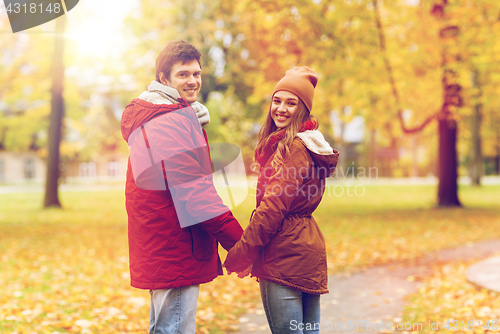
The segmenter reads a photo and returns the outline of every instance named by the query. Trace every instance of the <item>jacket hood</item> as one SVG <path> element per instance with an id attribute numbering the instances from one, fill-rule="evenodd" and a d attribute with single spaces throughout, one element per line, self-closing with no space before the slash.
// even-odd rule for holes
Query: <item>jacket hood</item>
<path id="1" fill-rule="evenodd" d="M 150 120 L 164 113 L 180 108 L 189 106 L 186 101 L 182 99 L 177 90 L 162 84 L 156 81 L 152 81 L 148 87 L 148 90 L 140 94 L 139 97 L 131 101 L 127 107 L 126 107 L 121 119 L 121 128 L 122 136 L 128 143 L 128 139 L 131 133 Z"/>
<path id="2" fill-rule="evenodd" d="M 339 152 L 331 147 L 329 143 L 324 138 L 321 132 L 317 130 L 308 130 L 297 134 L 308 150 L 314 163 L 320 177 L 325 178 L 330 177 L 334 172 L 338 162 Z"/>
<path id="3" fill-rule="evenodd" d="M 163 114 L 182 108 L 189 107 L 189 105 L 184 99 L 179 99 L 179 103 L 171 104 L 156 104 L 140 99 L 133 99 L 125 109 L 121 119 L 121 130 L 122 136 L 127 142 L 130 135 L 138 128 L 150 120 Z"/>

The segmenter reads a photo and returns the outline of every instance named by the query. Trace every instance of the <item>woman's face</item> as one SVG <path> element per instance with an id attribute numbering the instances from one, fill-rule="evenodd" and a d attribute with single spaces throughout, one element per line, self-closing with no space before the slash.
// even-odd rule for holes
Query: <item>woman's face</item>
<path id="1" fill-rule="evenodd" d="M 292 117 L 296 111 L 298 107 L 299 101 L 298 97 L 294 94 L 290 92 L 286 91 L 279 91 L 274 94 L 270 110 L 271 116 L 277 128 L 284 128 L 288 126 L 292 121 Z"/>

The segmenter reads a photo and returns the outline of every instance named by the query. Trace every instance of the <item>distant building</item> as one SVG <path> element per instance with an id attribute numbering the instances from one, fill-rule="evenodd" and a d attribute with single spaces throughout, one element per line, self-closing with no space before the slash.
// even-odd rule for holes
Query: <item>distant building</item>
<path id="1" fill-rule="evenodd" d="M 18 183 L 41 182 L 45 179 L 46 169 L 46 162 L 42 159 L 34 152 L 12 152 L 0 151 L 0 183 Z"/>
<path id="2" fill-rule="evenodd" d="M 86 162 L 76 161 L 72 161 L 61 164 L 61 182 L 67 183 L 94 182 L 125 181 L 128 157 L 122 154 L 106 153 L 98 156 L 95 160 Z M 46 160 L 41 158 L 34 152 L 14 152 L 0 151 L 0 184 L 5 183 L 13 184 L 26 183 L 44 183 L 46 175 Z"/>
<path id="3" fill-rule="evenodd" d="M 80 162 L 82 161 L 72 161 L 65 164 L 62 173 L 63 182 L 69 183 L 90 182 L 96 182 L 125 181 L 128 161 L 128 156 L 126 155 L 115 153 L 106 153 L 100 155 L 92 161 Z"/>

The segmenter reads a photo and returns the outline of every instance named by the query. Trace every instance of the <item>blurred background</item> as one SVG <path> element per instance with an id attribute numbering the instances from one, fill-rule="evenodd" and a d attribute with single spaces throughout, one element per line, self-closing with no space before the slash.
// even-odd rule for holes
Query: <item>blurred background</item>
<path id="1" fill-rule="evenodd" d="M 472 177 L 472 182 L 479 185 L 481 176 L 500 174 L 499 62 L 500 42 L 498 38 L 500 6 L 496 1 L 448 1 L 407 0 L 383 2 L 359 0 L 346 1 L 237 1 L 232 3 L 196 0 L 142 1 L 137 0 L 109 1 L 85 0 L 65 16 L 67 20 L 63 42 L 64 79 L 63 84 L 64 111 L 61 144 L 61 182 L 70 182 L 88 179 L 123 179 L 128 149 L 120 136 L 119 121 L 124 108 L 131 99 L 138 96 L 154 78 L 155 59 L 166 42 L 173 39 L 186 39 L 202 52 L 203 82 L 200 101 L 210 108 L 212 121 L 207 130 L 211 141 L 236 143 L 242 150 L 248 166 L 251 162 L 257 131 L 268 107 L 274 84 L 293 66 L 309 66 L 320 74 L 313 113 L 320 119 L 321 130 L 329 142 L 342 153 L 338 172 L 359 174 L 360 168 L 377 167 L 378 177 L 418 177 L 439 176 L 440 136 L 450 136 L 439 129 L 440 119 L 446 119 L 456 130 L 456 138 L 442 145 L 448 150 L 456 149 L 458 175 Z M 54 55 L 56 28 L 53 21 L 20 33 L 11 34 L 6 13 L 2 8 L 0 19 L 1 39 L 0 78 L 0 183 L 43 182 L 48 151 L 49 114 L 51 110 L 52 64 L 61 60 Z M 449 170 L 455 167 L 443 157 L 443 162 Z"/>

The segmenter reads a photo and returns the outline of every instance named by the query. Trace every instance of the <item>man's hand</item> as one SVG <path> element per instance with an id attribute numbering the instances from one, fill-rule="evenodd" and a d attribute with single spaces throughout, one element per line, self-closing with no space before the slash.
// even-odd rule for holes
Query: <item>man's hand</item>
<path id="1" fill-rule="evenodd" d="M 250 265 L 250 266 L 243 271 L 239 272 L 236 272 L 238 278 L 243 278 L 249 275 L 253 266 L 253 264 Z M 230 275 L 232 274 L 232 272 L 226 269 L 227 270 L 227 274 Z"/>

